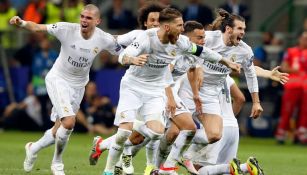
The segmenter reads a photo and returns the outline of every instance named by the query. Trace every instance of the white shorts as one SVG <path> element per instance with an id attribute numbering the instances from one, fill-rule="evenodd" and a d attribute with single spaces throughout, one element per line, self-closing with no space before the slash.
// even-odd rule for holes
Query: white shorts
<path id="1" fill-rule="evenodd" d="M 206 148 L 203 148 L 200 152 L 199 156 L 194 157 L 193 159 L 193 163 L 203 166 L 219 164 L 225 164 L 229 163 L 232 159 L 236 157 L 239 141 L 239 128 L 237 127 L 233 127 L 227 126 L 223 128 L 223 134 L 221 139 L 213 144 L 209 144 Z"/>
<path id="2" fill-rule="evenodd" d="M 136 118 L 138 116 L 140 120 L 147 122 L 147 121 L 156 120 L 160 122 L 165 125 L 163 114 L 165 110 L 165 93 L 160 93 L 151 94 L 141 91 L 139 86 L 135 88 L 133 84 L 123 79 L 122 78 L 120 89 L 120 96 L 115 118 L 114 125 L 118 125 L 121 123 L 129 122 L 133 122 Z M 160 91 L 164 92 L 164 88 Z M 146 89 L 146 87 L 143 88 Z"/>
<path id="3" fill-rule="evenodd" d="M 203 85 L 199 92 L 199 95 L 201 99 L 202 105 L 202 109 L 203 113 L 211 114 L 215 114 L 221 116 L 221 109 L 219 99 L 219 95 L 221 92 L 222 87 L 218 86 L 207 85 Z M 183 80 L 182 86 L 179 90 L 179 95 L 183 101 L 184 103 L 190 111 L 195 111 L 195 104 L 193 98 L 193 94 L 189 83 L 187 79 Z"/>
<path id="4" fill-rule="evenodd" d="M 57 118 L 61 119 L 61 118 L 69 116 L 76 116 L 77 113 L 80 107 L 80 104 L 82 100 L 84 95 L 85 87 L 74 87 L 70 86 L 68 82 L 62 78 L 51 73 L 48 73 L 45 79 L 46 87 L 49 97 L 53 105 L 51 116 L 51 121 L 55 122 Z"/>

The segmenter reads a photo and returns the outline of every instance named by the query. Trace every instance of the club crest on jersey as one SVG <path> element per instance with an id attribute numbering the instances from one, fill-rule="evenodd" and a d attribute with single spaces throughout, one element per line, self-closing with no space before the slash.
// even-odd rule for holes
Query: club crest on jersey
<path id="1" fill-rule="evenodd" d="M 232 62 L 236 62 L 237 58 L 236 55 L 232 54 L 234 55 L 231 55 L 230 59 Z"/>
<path id="2" fill-rule="evenodd" d="M 121 119 L 122 118 L 126 118 L 126 116 L 122 111 L 120 114 Z"/>
<path id="3" fill-rule="evenodd" d="M 176 50 L 172 50 L 170 53 L 171 56 L 176 56 Z"/>
<path id="4" fill-rule="evenodd" d="M 98 54 L 98 47 L 95 47 L 93 50 L 95 54 Z"/>
<path id="5" fill-rule="evenodd" d="M 69 111 L 67 107 L 64 107 L 63 109 L 65 113 L 68 113 Z"/>

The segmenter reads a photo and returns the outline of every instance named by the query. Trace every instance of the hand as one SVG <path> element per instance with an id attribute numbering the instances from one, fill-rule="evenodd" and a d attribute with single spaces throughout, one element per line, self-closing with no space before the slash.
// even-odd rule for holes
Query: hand
<path id="1" fill-rule="evenodd" d="M 260 102 L 254 102 L 252 107 L 251 116 L 249 116 L 255 119 L 259 117 L 263 111 L 263 109 L 260 104 Z"/>
<path id="2" fill-rule="evenodd" d="M 20 26 L 21 25 L 23 20 L 18 16 L 15 16 L 11 18 L 9 22 L 12 26 L 13 25 Z"/>
<path id="3" fill-rule="evenodd" d="M 180 109 L 181 107 L 178 105 L 176 103 L 174 99 L 170 100 L 170 98 L 167 103 L 166 111 L 169 117 L 171 118 L 175 116 L 176 108 Z"/>
<path id="4" fill-rule="evenodd" d="M 270 71 L 270 79 L 275 80 L 273 81 L 281 82 L 279 83 L 284 84 L 288 82 L 289 78 L 288 79 L 289 74 L 287 73 L 283 73 L 278 71 L 278 69 L 281 67 L 279 66 L 276 67 Z"/>
<path id="5" fill-rule="evenodd" d="M 148 54 L 142 54 L 144 55 L 140 55 L 137 57 L 132 57 L 131 63 L 138 66 L 142 66 L 146 64 L 144 63 L 146 63 L 149 56 Z"/>
<path id="6" fill-rule="evenodd" d="M 240 64 L 234 62 L 230 62 L 228 65 L 229 68 L 233 70 L 232 71 L 236 72 L 240 74 L 241 66 Z"/>
<path id="7" fill-rule="evenodd" d="M 195 105 L 195 109 L 198 114 L 202 114 L 202 104 L 201 100 L 199 96 L 193 96 L 193 98 Z"/>

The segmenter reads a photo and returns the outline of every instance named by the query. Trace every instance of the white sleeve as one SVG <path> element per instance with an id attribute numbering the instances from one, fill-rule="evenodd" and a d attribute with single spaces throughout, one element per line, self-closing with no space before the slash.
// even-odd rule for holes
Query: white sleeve
<path id="1" fill-rule="evenodd" d="M 131 31 L 125 34 L 119 35 L 117 37 L 117 42 L 121 45 L 125 47 L 127 47 L 129 45 L 136 39 L 137 35 L 141 33 L 142 32 L 144 31 L 141 30 L 135 30 Z"/>
<path id="2" fill-rule="evenodd" d="M 71 28 L 75 25 L 73 23 L 59 22 L 54 24 L 49 24 L 45 25 L 47 26 L 47 32 L 52 35 L 56 37 L 58 40 L 62 41 L 66 35 L 67 31 L 69 31 L 69 28 Z"/>
<path id="3" fill-rule="evenodd" d="M 136 39 L 122 52 L 120 54 L 118 59 L 121 64 L 122 64 L 122 60 L 124 56 L 125 55 L 134 57 L 138 56 L 142 54 L 146 54 L 149 53 L 150 47 L 150 41 L 148 36 L 146 32 L 141 33 L 143 34 L 138 35 Z"/>
<path id="4" fill-rule="evenodd" d="M 246 59 L 245 62 L 243 62 L 242 66 L 244 71 L 248 88 L 250 93 L 257 92 L 259 92 L 258 83 L 257 77 L 253 62 L 254 55 L 253 54 L 249 54 L 248 57 L 250 59 Z"/>
<path id="5" fill-rule="evenodd" d="M 233 78 L 232 78 L 228 75 L 227 74 L 226 81 L 227 84 L 230 88 L 234 83 L 235 85 L 235 82 Z"/>
<path id="6" fill-rule="evenodd" d="M 219 62 L 222 58 L 222 56 L 218 53 L 210 49 L 203 46 L 200 46 L 193 43 L 189 40 L 190 39 L 185 36 L 181 35 L 180 36 L 178 40 L 178 45 L 183 52 L 191 54 L 199 57 L 205 60 L 206 61 L 215 62 Z"/>
<path id="7" fill-rule="evenodd" d="M 105 49 L 113 55 L 119 55 L 123 50 L 123 49 L 119 43 L 118 45 L 118 43 L 114 37 L 110 34 L 108 34 L 106 39 L 102 38 L 105 43 L 105 39 L 106 40 L 109 42 L 107 48 Z"/>

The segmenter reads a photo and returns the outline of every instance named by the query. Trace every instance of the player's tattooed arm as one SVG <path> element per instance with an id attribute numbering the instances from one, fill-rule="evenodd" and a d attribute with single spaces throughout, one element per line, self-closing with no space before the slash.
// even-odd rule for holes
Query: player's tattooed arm
<path id="1" fill-rule="evenodd" d="M 125 54 L 125 55 L 119 57 L 119 62 L 124 65 L 131 65 L 144 66 L 142 65 L 146 64 L 148 58 L 148 54 L 145 54 L 137 56 L 138 57 L 129 56 Z"/>

